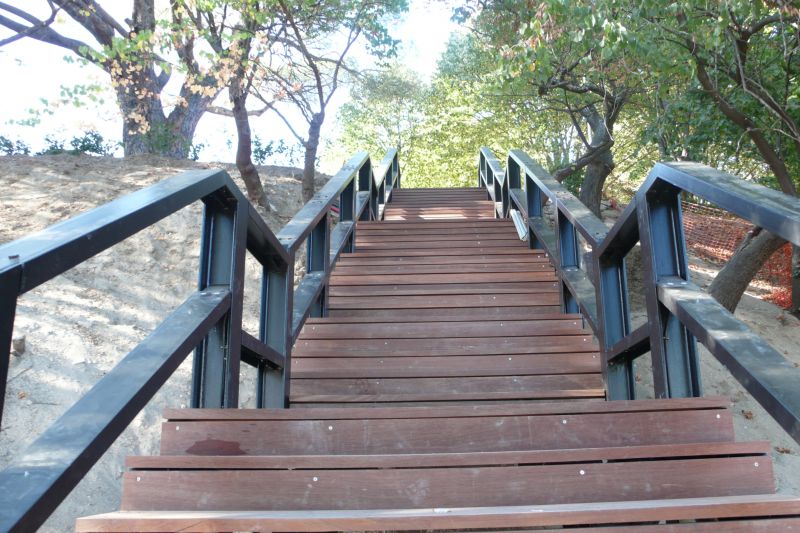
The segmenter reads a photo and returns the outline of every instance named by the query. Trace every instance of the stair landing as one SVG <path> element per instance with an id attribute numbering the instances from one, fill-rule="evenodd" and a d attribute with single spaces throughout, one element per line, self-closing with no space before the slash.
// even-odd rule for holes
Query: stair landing
<path id="1" fill-rule="evenodd" d="M 800 500 L 776 495 L 768 442 L 735 443 L 732 416 L 726 399 L 710 398 L 606 402 L 597 344 L 579 316 L 560 313 L 557 277 L 546 255 L 518 239 L 511 221 L 493 219 L 493 206 L 482 189 L 397 189 L 382 222 L 359 222 L 355 253 L 343 255 L 332 274 L 327 317 L 308 320 L 293 350 L 290 410 L 166 410 L 159 457 L 128 457 L 120 512 L 79 519 L 78 531 L 356 531 L 582 527 L 574 531 L 775 531 L 800 529 Z"/>

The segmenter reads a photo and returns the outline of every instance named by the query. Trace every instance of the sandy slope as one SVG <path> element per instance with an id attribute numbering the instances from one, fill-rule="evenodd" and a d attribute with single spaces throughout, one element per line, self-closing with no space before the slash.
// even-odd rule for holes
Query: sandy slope
<path id="1" fill-rule="evenodd" d="M 0 444 L 0 468 L 6 464 L 125 355 L 195 288 L 199 245 L 200 205 L 189 207 L 20 298 L 14 336 L 25 336 L 27 350 L 22 356 L 12 358 Z M 55 223 L 188 168 L 204 168 L 210 165 L 148 157 L 125 160 L 69 156 L 0 157 L 0 244 Z M 166 406 L 184 406 L 188 403 L 189 364 L 184 364 L 47 523 L 43 531 L 70 531 L 75 517 L 117 509 L 124 455 L 158 453 L 161 410 Z M 774 452 L 780 491 L 800 493 L 800 449 L 711 357 L 703 357 L 703 377 L 707 394 L 720 394 L 733 398 L 739 439 L 767 439 L 787 453 Z M 747 295 L 737 314 L 788 356 L 800 362 L 800 321 L 782 314 L 777 307 Z M 290 169 L 263 169 L 272 203 L 278 211 L 266 218 L 271 228 L 277 231 L 300 206 L 299 175 Z M 255 332 L 259 273 L 252 261 L 248 265 L 245 308 L 245 328 Z M 253 404 L 254 392 L 251 374 L 241 383 L 241 404 Z M 694 260 L 695 280 L 707 284 L 713 269 Z M 642 395 L 648 394 L 649 372 L 644 362 L 639 370 Z M 241 186 L 236 172 L 227 168 Z"/>
<path id="2" fill-rule="evenodd" d="M 14 337 L 26 336 L 26 352 L 20 357 L 12 357 L 0 443 L 0 467 L 6 464 L 107 372 L 196 288 L 201 204 L 188 207 L 27 294 L 19 300 Z M 189 168 L 208 168 L 212 165 L 147 157 L 124 160 L 83 156 L 47 156 L 43 157 L 0 157 L 0 242 L 6 242 L 70 217 Z M 190 357 L 48 522 L 43 531 L 71 531 L 76 516 L 117 508 L 124 455 L 158 453 L 160 414 L 164 406 L 183 406 L 188 404 Z M 274 212 L 265 218 L 275 232 L 301 207 L 299 171 L 280 167 L 262 168 Z M 259 273 L 254 260 L 249 260 L 246 287 L 245 328 L 256 332 Z M 241 385 L 241 400 L 244 405 L 254 404 L 254 387 L 252 376 Z M 243 189 L 235 169 L 226 168 Z"/>

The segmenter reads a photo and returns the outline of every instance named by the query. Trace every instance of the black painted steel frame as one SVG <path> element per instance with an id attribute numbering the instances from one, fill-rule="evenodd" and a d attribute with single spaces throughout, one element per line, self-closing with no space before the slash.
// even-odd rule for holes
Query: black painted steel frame
<path id="1" fill-rule="evenodd" d="M 366 151 L 356 154 L 275 236 L 225 171 L 215 170 L 185 172 L 42 231 L 0 246 L 0 422 L 2 415 L 17 297 L 200 199 L 204 204 L 198 290 L 0 473 L 0 531 L 30 531 L 39 527 L 91 468 L 178 367 L 191 350 L 195 349 L 192 382 L 192 407 L 238 408 L 239 369 L 240 361 L 258 368 L 257 401 L 258 407 L 288 407 L 291 349 L 307 316 L 325 315 L 329 273 L 341 253 L 354 251 L 355 220 L 379 220 L 394 188 L 401 184 L 397 150 L 390 150 L 375 170 Z M 242 330 L 245 255 L 248 251 L 263 267 L 259 335 L 258 339 Z M 294 290 L 295 253 L 306 242 L 306 273 Z M 332 207 L 337 198 L 340 206 L 339 221 L 332 230 Z"/>
<path id="2" fill-rule="evenodd" d="M 800 245 L 800 200 L 703 165 L 688 162 L 658 163 L 613 227 L 608 227 L 522 150 L 510 151 L 505 172 L 489 148 L 481 148 L 477 182 L 496 204 L 496 217 L 507 217 L 511 207 L 519 210 L 527 221 L 530 248 L 544 249 L 552 258 L 562 285 L 562 310 L 581 313 L 598 338 L 603 356 L 603 370 L 610 399 L 634 399 L 633 359 L 651 352 L 656 398 L 702 396 L 696 338 L 727 368 L 791 436 L 800 443 L 800 370 L 690 280 L 679 193 L 686 191 L 775 234 L 796 245 Z M 640 242 L 648 323 L 632 331 L 624 257 Z M 544 217 L 543 206 L 549 202 L 555 219 L 552 228 Z"/>

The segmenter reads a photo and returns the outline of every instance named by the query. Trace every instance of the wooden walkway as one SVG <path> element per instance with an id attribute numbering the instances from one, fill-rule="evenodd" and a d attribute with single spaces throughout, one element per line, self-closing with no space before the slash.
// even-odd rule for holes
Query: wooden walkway
<path id="1" fill-rule="evenodd" d="M 518 239 L 511 221 L 493 219 L 493 206 L 481 189 L 395 191 L 382 222 L 358 223 L 356 252 L 340 258 L 331 279 L 328 317 L 308 320 L 293 350 L 291 410 L 167 410 L 159 457 L 129 457 L 123 480 L 122 512 L 80 519 L 78 531 L 354 531 L 581 527 L 573 531 L 776 531 L 800 529 L 800 500 L 776 495 L 768 442 L 735 443 L 728 400 L 716 398 L 606 402 L 597 345 L 579 316 L 560 313 L 557 279 L 547 257 Z"/>

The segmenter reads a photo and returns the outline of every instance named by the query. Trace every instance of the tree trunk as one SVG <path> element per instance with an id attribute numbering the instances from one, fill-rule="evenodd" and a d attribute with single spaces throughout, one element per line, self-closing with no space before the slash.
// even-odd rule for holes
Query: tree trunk
<path id="1" fill-rule="evenodd" d="M 599 151 L 586 166 L 583 182 L 580 192 L 579 198 L 596 216 L 601 217 L 600 207 L 604 183 L 614 167 L 613 155 L 611 151 L 611 127 L 605 117 L 600 114 L 593 105 L 583 109 L 581 113 L 589 125 L 592 135 L 589 148 Z"/>
<path id="2" fill-rule="evenodd" d="M 744 292 L 753 278 L 766 260 L 780 248 L 786 241 L 779 237 L 775 236 L 760 228 L 756 227 L 746 235 L 731 258 L 717 275 L 707 291 L 721 304 L 731 312 L 735 310 Z"/>
<path id="3" fill-rule="evenodd" d="M 325 116 L 319 114 L 315 114 L 311 121 L 308 133 L 308 138 L 305 144 L 305 148 L 304 165 L 302 181 L 302 196 L 304 202 L 308 202 L 313 196 L 315 192 L 315 176 L 316 172 L 315 168 L 320 136 L 321 126 Z"/>
<path id="4" fill-rule="evenodd" d="M 122 134 L 124 155 L 154 154 L 182 159 L 188 157 L 194 134 L 198 123 L 213 98 L 205 95 L 192 94 L 189 90 L 183 99 L 184 105 L 177 105 L 167 117 L 160 100 L 160 91 L 150 67 L 145 67 L 138 71 L 132 68 L 123 67 L 121 75 L 113 80 L 118 105 L 123 118 L 123 129 Z"/>
<path id="5" fill-rule="evenodd" d="M 233 104 L 232 109 L 237 132 L 236 164 L 241 176 L 244 181 L 249 199 L 254 203 L 260 206 L 269 213 L 271 209 L 257 169 L 252 160 L 252 142 L 249 118 L 246 107 L 247 93 L 241 90 L 241 81 L 232 79 L 229 89 L 230 98 Z"/>

